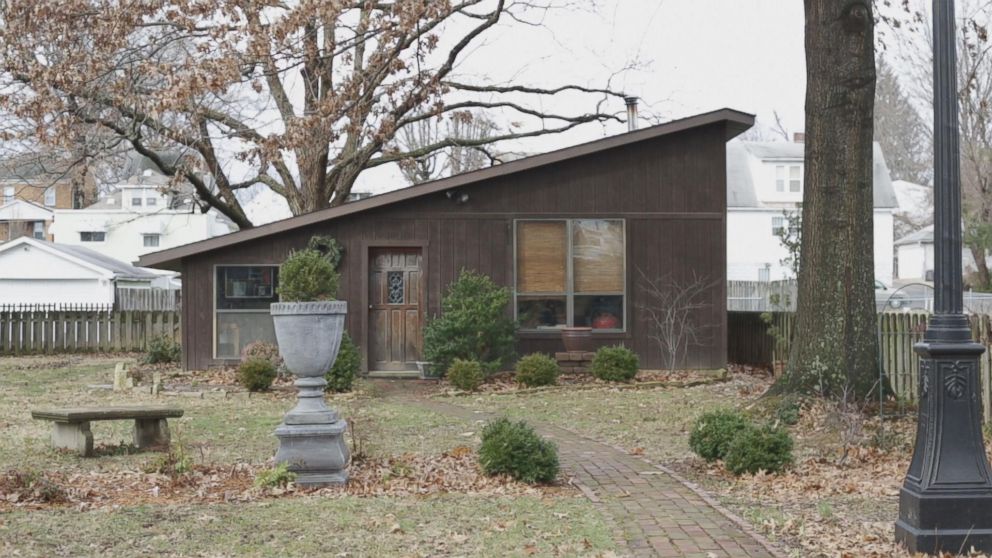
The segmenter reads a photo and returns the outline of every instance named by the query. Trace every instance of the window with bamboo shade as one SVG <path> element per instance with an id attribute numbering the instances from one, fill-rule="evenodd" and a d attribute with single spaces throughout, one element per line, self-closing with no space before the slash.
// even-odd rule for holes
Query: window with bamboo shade
<path id="1" fill-rule="evenodd" d="M 523 329 L 538 330 L 560 328 L 568 326 L 587 326 L 600 331 L 624 330 L 625 300 L 625 238 L 623 221 L 612 219 L 581 219 L 577 220 L 521 220 L 516 223 L 516 313 Z"/>
<path id="2" fill-rule="evenodd" d="M 566 293 L 567 257 L 567 229 L 565 221 L 523 221 L 518 223 L 517 234 L 517 291 L 523 293 Z"/>

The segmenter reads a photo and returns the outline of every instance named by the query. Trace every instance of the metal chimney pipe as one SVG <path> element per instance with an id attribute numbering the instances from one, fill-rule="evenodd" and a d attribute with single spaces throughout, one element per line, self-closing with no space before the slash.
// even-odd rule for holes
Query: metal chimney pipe
<path id="1" fill-rule="evenodd" d="M 625 100 L 627 111 L 627 115 L 628 131 L 634 131 L 638 129 L 638 97 L 634 96 L 626 96 Z"/>

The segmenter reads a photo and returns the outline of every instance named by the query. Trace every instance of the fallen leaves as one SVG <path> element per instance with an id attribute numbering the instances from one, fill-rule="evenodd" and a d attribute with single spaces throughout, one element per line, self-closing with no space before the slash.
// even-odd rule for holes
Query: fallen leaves
<path id="1" fill-rule="evenodd" d="M 264 468 L 240 464 L 229 467 L 196 465 L 190 473 L 174 476 L 136 471 L 94 471 L 72 474 L 60 472 L 28 473 L 10 471 L 0 476 L 0 512 L 16 508 L 36 509 L 69 505 L 81 510 L 126 505 L 249 501 L 307 494 L 331 497 L 347 495 L 364 497 L 426 495 L 450 492 L 482 496 L 513 495 L 552 496 L 572 491 L 568 486 L 529 486 L 505 477 L 490 477 L 483 474 L 472 449 L 462 446 L 440 456 L 408 455 L 360 460 L 350 467 L 350 481 L 346 486 L 306 489 L 291 484 L 285 488 L 260 489 L 254 486 L 254 477 Z"/>

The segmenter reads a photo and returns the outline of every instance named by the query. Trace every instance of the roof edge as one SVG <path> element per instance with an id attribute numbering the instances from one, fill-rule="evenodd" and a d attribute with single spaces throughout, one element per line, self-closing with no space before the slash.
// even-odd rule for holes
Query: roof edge
<path id="1" fill-rule="evenodd" d="M 418 197 L 528 170 L 704 126 L 722 123 L 726 125 L 725 142 L 753 127 L 755 115 L 728 108 L 723 108 L 604 138 L 569 147 L 403 188 L 354 202 L 277 221 L 249 229 L 143 255 L 139 259 L 137 266 L 177 270 L 180 259 L 248 241 L 268 235 L 300 228 L 327 220 L 361 212 Z"/>

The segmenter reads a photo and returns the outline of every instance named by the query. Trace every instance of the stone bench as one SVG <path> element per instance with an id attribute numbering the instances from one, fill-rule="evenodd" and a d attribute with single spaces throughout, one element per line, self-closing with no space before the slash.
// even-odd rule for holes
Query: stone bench
<path id="1" fill-rule="evenodd" d="M 90 421 L 127 420 L 134 420 L 133 443 L 140 449 L 159 448 L 167 448 L 171 440 L 166 418 L 179 418 L 185 413 L 182 409 L 165 407 L 83 407 L 77 408 L 41 409 L 32 411 L 32 419 L 53 421 L 52 444 L 55 449 L 70 449 L 76 451 L 83 457 L 93 456 L 93 437 L 90 428 Z"/>

